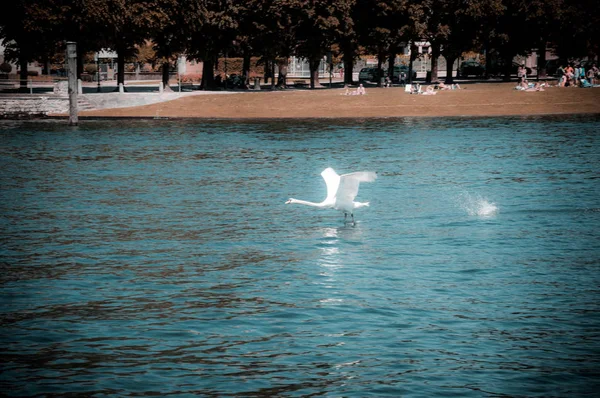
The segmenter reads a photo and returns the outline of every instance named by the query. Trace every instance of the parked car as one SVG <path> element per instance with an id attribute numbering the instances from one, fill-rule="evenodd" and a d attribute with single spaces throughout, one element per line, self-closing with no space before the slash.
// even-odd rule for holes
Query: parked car
<path id="1" fill-rule="evenodd" d="M 472 76 L 481 77 L 485 72 L 485 68 L 482 64 L 475 60 L 466 60 L 460 64 L 459 70 L 460 76 L 465 77 Z"/>
<path id="2" fill-rule="evenodd" d="M 386 73 L 386 71 L 382 69 L 380 73 L 377 68 L 364 68 L 360 70 L 359 75 L 359 81 L 363 81 L 378 82 L 381 77 L 385 77 Z"/>
<path id="3" fill-rule="evenodd" d="M 409 67 L 406 65 L 396 65 L 393 70 L 392 77 L 392 81 L 397 83 L 397 82 L 401 81 L 401 74 L 403 73 L 406 80 L 406 81 L 410 80 L 408 78 Z M 415 80 L 417 76 L 417 73 L 414 69 L 412 72 L 413 79 L 411 80 Z"/>

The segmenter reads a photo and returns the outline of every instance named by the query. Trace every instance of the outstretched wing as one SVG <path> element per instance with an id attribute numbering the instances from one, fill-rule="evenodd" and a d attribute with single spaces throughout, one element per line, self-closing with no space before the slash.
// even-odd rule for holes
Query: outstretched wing
<path id="1" fill-rule="evenodd" d="M 334 202 L 338 188 L 340 184 L 340 176 L 331 168 L 326 168 L 321 174 L 326 183 L 327 189 L 327 196 L 324 202 Z"/>
<path id="2" fill-rule="evenodd" d="M 352 203 L 358 192 L 360 182 L 373 182 L 377 177 L 376 172 L 354 172 L 356 173 L 351 173 L 340 176 L 340 181 L 336 196 L 336 202 L 338 206 L 352 208 Z"/>

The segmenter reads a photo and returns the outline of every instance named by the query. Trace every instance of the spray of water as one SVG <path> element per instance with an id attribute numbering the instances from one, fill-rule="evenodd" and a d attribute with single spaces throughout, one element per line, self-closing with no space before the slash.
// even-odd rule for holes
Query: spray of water
<path id="1" fill-rule="evenodd" d="M 461 208 L 467 212 L 470 216 L 489 217 L 493 216 L 497 214 L 499 210 L 498 206 L 495 203 L 491 202 L 486 198 L 478 194 L 472 194 L 467 192 L 463 192 L 460 196 L 458 201 Z"/>

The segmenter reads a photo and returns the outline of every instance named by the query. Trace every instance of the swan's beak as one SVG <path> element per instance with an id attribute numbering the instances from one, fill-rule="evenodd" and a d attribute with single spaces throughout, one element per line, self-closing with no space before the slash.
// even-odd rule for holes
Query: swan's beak
<path id="1" fill-rule="evenodd" d="M 286 201 L 285 204 L 290 204 L 292 202 L 290 198 L 289 200 Z"/>

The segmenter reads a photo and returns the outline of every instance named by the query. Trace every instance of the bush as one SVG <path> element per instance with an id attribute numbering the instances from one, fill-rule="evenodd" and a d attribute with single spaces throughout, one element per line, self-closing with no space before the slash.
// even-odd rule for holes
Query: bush
<path id="1" fill-rule="evenodd" d="M 97 66 L 94 64 L 86 64 L 84 67 L 84 71 L 89 74 L 95 74 L 97 70 Z"/>
<path id="2" fill-rule="evenodd" d="M 182 83 L 190 83 L 199 82 L 201 81 L 202 75 L 200 74 L 187 74 L 182 76 L 181 75 L 181 79 Z"/>
<path id="3" fill-rule="evenodd" d="M 0 64 L 0 72 L 8 74 L 12 71 L 12 65 L 9 64 L 9 63 L 3 62 L 5 63 Z"/>

